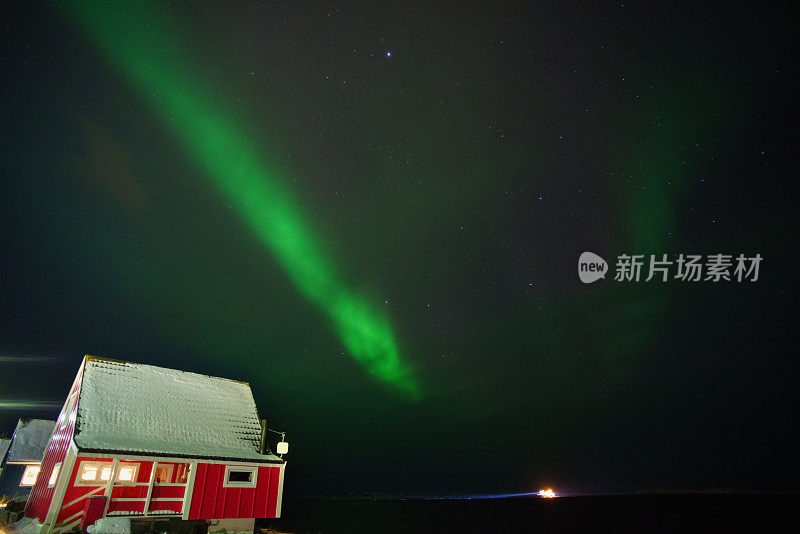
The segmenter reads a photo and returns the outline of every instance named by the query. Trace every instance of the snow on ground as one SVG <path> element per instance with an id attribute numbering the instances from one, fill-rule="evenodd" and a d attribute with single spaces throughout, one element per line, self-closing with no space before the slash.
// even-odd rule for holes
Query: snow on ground
<path id="1" fill-rule="evenodd" d="M 3 526 L 0 525 L 0 534 L 39 534 L 42 525 L 35 520 L 30 518 L 24 518 L 14 524 Z"/>
<path id="2" fill-rule="evenodd" d="M 147 452 L 189 457 L 206 457 L 280 460 L 275 456 L 265 456 L 258 453 L 261 431 L 259 418 L 250 388 L 246 383 L 187 372 L 140 364 L 93 359 L 87 359 L 79 398 L 75 442 L 80 449 Z"/>
<path id="3" fill-rule="evenodd" d="M 86 531 L 90 534 L 130 534 L 131 528 L 130 519 L 123 517 L 105 517 L 97 520 L 94 525 L 89 526 Z"/>

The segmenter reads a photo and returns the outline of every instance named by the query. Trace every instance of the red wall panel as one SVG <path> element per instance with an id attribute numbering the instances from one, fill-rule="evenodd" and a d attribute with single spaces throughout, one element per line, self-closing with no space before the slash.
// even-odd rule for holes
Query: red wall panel
<path id="1" fill-rule="evenodd" d="M 176 513 L 182 513 L 182 501 L 158 501 L 156 502 L 151 502 L 149 510 L 150 512 L 167 510 L 172 511 Z"/>
<path id="2" fill-rule="evenodd" d="M 108 512 L 120 511 L 133 512 L 142 512 L 144 508 L 144 501 L 114 501 L 113 498 L 109 504 Z"/>
<path id="3" fill-rule="evenodd" d="M 76 460 L 72 471 L 69 475 L 67 487 L 61 504 L 62 508 L 57 517 L 57 523 L 64 520 L 83 510 L 87 500 L 81 499 L 99 488 L 104 487 L 104 485 L 88 486 L 80 486 L 74 485 L 80 469 L 82 461 L 106 461 L 111 462 L 111 459 L 85 457 L 80 455 Z M 102 490 L 93 494 L 101 496 L 104 494 Z"/>
<path id="4" fill-rule="evenodd" d="M 258 469 L 257 488 L 223 488 L 225 469 L 225 464 L 216 464 L 198 463 L 189 515 L 189 519 L 257 518 L 274 517 L 276 510 L 280 467 L 261 466 Z"/>
<path id="5" fill-rule="evenodd" d="M 108 458 L 85 456 L 79 456 L 76 463 L 63 499 L 64 505 L 76 501 L 69 506 L 64 507 L 58 517 L 59 522 L 64 520 L 83 510 L 86 500 L 81 498 L 96 490 L 101 490 L 93 495 L 103 495 L 105 488 L 105 483 L 91 486 L 79 486 L 75 484 L 82 462 L 105 462 L 111 465 L 113 460 Z M 148 486 L 143 485 L 133 486 L 116 483 L 112 489 L 112 499 L 127 498 L 133 498 L 146 499 Z M 187 488 L 180 486 L 168 486 L 154 485 L 151 497 L 153 499 L 173 498 L 182 499 Z M 116 501 L 112 500 L 109 505 L 109 511 L 132 511 L 143 512 L 144 501 Z M 136 483 L 149 483 L 153 462 L 144 460 L 130 462 L 120 461 L 119 466 L 128 463 L 139 463 L 139 468 Z M 151 500 L 149 511 L 169 510 L 180 514 L 182 503 L 178 501 L 167 501 Z"/>
<path id="6" fill-rule="evenodd" d="M 111 494 L 112 498 L 118 499 L 119 498 L 145 498 L 147 493 L 148 486 L 117 486 L 115 485 L 112 490 Z"/>
<path id="7" fill-rule="evenodd" d="M 79 456 L 76 460 L 72 471 L 69 475 L 69 480 L 63 500 L 62 506 L 68 504 L 77 499 L 100 487 L 106 486 L 104 484 L 100 484 L 93 486 L 79 486 L 75 484 L 77 478 L 81 468 L 81 463 L 85 461 L 98 461 L 111 463 L 113 461 L 108 458 L 96 458 L 83 456 Z M 80 503 L 80 508 L 82 511 L 84 503 Z M 68 517 L 76 512 L 63 516 Z M 72 509 L 74 505 L 68 507 Z"/>
<path id="8" fill-rule="evenodd" d="M 185 491 L 185 486 L 166 486 L 154 485 L 151 497 L 155 499 L 156 498 L 177 498 L 182 499 Z M 145 494 L 147 488 L 145 486 Z"/>
<path id="9" fill-rule="evenodd" d="M 102 517 L 105 508 L 106 498 L 102 496 L 93 496 L 83 501 L 84 505 L 80 523 L 82 531 L 86 529 Z"/>
<path id="10" fill-rule="evenodd" d="M 77 513 L 83 510 L 87 499 L 80 497 L 85 497 L 94 490 L 97 489 L 92 487 L 81 487 L 82 492 L 78 494 L 71 499 L 70 500 L 64 499 L 61 510 L 57 516 L 57 523 L 65 520 L 73 516 Z M 103 491 L 98 491 L 100 492 L 93 493 L 92 496 L 103 496 Z"/>
<path id="11" fill-rule="evenodd" d="M 272 468 L 271 471 L 272 476 L 270 477 L 269 486 L 269 495 L 268 504 L 267 517 L 275 517 L 276 515 L 278 488 L 280 478 L 279 475 L 279 468 Z"/>
<path id="12" fill-rule="evenodd" d="M 247 491 L 241 493 L 240 508 L 240 513 L 245 513 L 248 511 L 252 511 L 255 513 L 254 503 L 255 499 L 255 492 L 251 491 Z M 245 517 L 240 515 L 239 517 Z M 255 515 L 252 516 L 255 517 Z"/>

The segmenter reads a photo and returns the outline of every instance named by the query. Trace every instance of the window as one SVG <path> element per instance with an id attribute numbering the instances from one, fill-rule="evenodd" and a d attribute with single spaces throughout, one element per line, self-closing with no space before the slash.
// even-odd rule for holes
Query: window
<path id="1" fill-rule="evenodd" d="M 178 473 L 176 477 L 176 483 L 186 483 L 187 481 L 189 471 L 190 467 L 189 464 L 178 464 Z"/>
<path id="2" fill-rule="evenodd" d="M 32 487 L 35 483 L 37 479 L 40 469 L 41 469 L 40 465 L 32 464 L 30 465 L 26 465 L 22 478 L 20 485 L 22 487 Z"/>
<path id="3" fill-rule="evenodd" d="M 77 479 L 76 485 L 100 485 L 107 481 L 110 478 L 111 466 L 108 462 L 82 462 L 80 468 Z M 105 477 L 100 476 L 105 474 Z"/>
<path id="4" fill-rule="evenodd" d="M 116 482 L 121 484 L 130 483 L 136 483 L 137 477 L 139 467 L 139 463 L 120 463 L 117 470 Z"/>
<path id="5" fill-rule="evenodd" d="M 161 483 L 163 484 L 172 482 L 173 464 L 167 464 L 165 465 L 158 465 L 155 472 L 155 483 Z"/>
<path id="6" fill-rule="evenodd" d="M 111 477 L 111 473 L 112 467 L 110 466 L 105 466 L 100 469 L 100 480 L 103 482 L 107 482 Z"/>
<path id="7" fill-rule="evenodd" d="M 112 464 L 109 462 L 82 462 L 81 465 L 76 485 L 85 485 L 96 486 L 105 484 L 111 479 L 112 473 Z M 131 484 L 136 482 L 140 463 L 132 463 L 122 462 L 118 464 L 115 480 L 115 484 Z"/>
<path id="8" fill-rule="evenodd" d="M 237 471 L 231 470 L 229 473 L 228 482 L 251 482 L 253 474 L 251 471 Z"/>
<path id="9" fill-rule="evenodd" d="M 54 487 L 58 479 L 59 474 L 62 463 L 58 461 L 55 465 L 52 471 L 50 478 L 48 482 L 48 488 Z"/>
<path id="10" fill-rule="evenodd" d="M 81 473 L 80 480 L 85 482 L 88 481 L 95 481 L 97 478 L 97 466 L 84 465 Z"/>
<path id="11" fill-rule="evenodd" d="M 225 477 L 223 481 L 223 487 L 244 488 L 255 488 L 257 483 L 258 467 L 256 466 L 237 466 L 227 465 L 225 471 Z"/>

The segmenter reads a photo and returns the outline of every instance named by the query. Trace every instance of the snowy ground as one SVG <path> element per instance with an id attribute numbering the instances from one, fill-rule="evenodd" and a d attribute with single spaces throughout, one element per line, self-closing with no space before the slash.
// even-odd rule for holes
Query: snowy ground
<path id="1" fill-rule="evenodd" d="M 130 534 L 131 530 L 130 519 L 121 517 L 105 517 L 97 520 L 94 525 L 88 527 L 86 531 L 90 534 Z"/>
<path id="2" fill-rule="evenodd" d="M 29 518 L 24 518 L 13 524 L 4 526 L 0 526 L 0 533 L 5 534 L 38 534 L 42 526 L 41 524 L 34 520 Z"/>

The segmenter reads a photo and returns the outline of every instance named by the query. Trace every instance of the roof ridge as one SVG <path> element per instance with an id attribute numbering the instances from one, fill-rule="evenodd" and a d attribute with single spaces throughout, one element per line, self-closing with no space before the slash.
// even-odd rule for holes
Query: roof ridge
<path id="1" fill-rule="evenodd" d="M 132 363 L 134 362 L 129 362 L 112 358 L 101 356 L 91 355 L 87 354 L 84 356 L 87 361 L 95 361 L 112 363 L 125 364 Z"/>
<path id="2" fill-rule="evenodd" d="M 181 369 L 177 369 L 166 367 L 143 363 L 126 361 L 103 356 L 99 356 L 86 354 L 84 358 L 88 361 L 127 365 L 142 365 L 167 370 L 194 374 L 210 378 L 229 381 L 245 385 L 249 387 L 250 382 L 230 378 L 215 376 L 203 373 L 199 373 L 194 371 L 188 371 Z"/>

